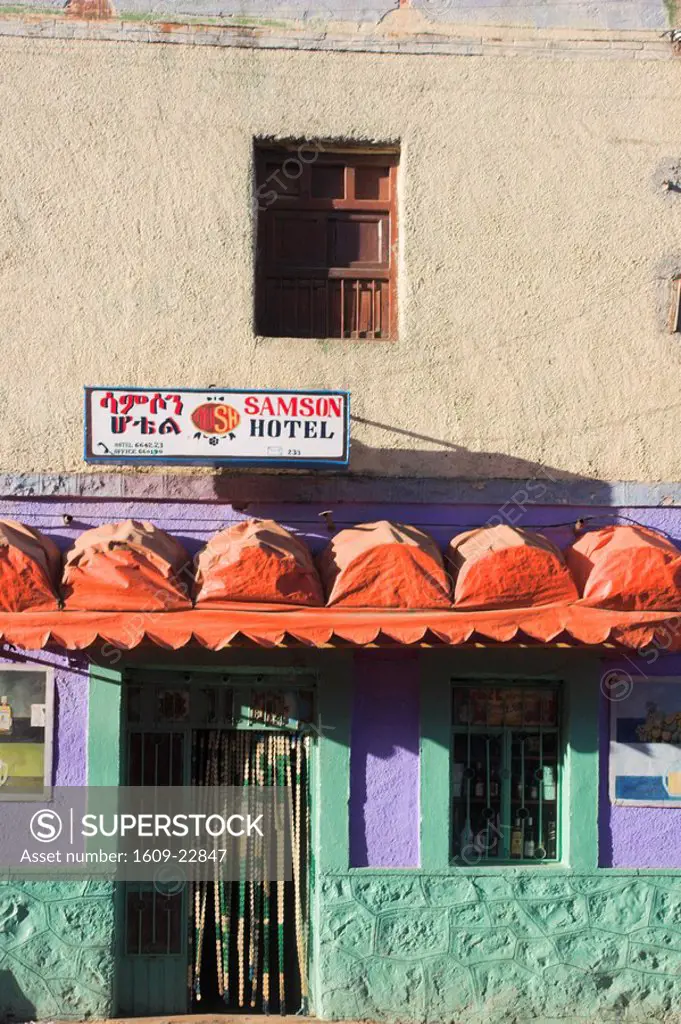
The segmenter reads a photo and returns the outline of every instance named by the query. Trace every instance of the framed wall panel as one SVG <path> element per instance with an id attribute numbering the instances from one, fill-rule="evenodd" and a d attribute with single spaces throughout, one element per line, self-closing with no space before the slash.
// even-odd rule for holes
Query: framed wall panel
<path id="1" fill-rule="evenodd" d="M 20 801 L 43 800 L 48 796 L 52 785 L 54 710 L 54 677 L 52 669 L 25 665 L 4 665 L 0 665 L 0 801 Z"/>

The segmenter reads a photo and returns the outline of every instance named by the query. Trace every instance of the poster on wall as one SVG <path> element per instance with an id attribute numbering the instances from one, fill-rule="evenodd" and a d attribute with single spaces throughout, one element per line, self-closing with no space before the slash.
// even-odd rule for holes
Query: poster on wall
<path id="1" fill-rule="evenodd" d="M 8 666 L 1 666 L 0 671 L 0 800 L 43 800 L 51 785 L 52 761 L 53 682 L 51 670 Z"/>
<path id="2" fill-rule="evenodd" d="M 89 387 L 85 387 L 85 461 L 92 463 L 131 463 L 232 465 L 303 468 L 347 467 L 349 461 L 349 393 L 344 391 L 289 391 L 171 388 Z"/>
<path id="3" fill-rule="evenodd" d="M 624 700 L 611 702 L 610 779 L 610 796 L 612 804 L 647 806 L 681 806 L 681 679 L 667 680 L 646 680 L 633 687 Z"/>

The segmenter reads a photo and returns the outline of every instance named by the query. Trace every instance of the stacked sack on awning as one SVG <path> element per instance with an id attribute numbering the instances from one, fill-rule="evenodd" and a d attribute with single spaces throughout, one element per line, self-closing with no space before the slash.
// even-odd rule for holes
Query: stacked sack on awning
<path id="1" fill-rule="evenodd" d="M 454 535 L 443 554 L 433 537 L 417 527 L 385 521 L 359 524 L 335 533 L 316 560 L 304 540 L 273 520 L 242 520 L 214 534 L 193 560 L 180 542 L 154 524 L 132 520 L 99 526 L 82 533 L 63 557 L 51 539 L 20 523 L 0 520 L 0 612 L 49 611 L 177 611 L 230 608 L 236 604 L 324 608 L 495 610 L 573 604 L 626 611 L 681 611 L 681 552 L 666 536 L 640 525 L 612 526 L 583 532 L 564 552 L 540 532 L 505 526 L 484 526 Z"/>

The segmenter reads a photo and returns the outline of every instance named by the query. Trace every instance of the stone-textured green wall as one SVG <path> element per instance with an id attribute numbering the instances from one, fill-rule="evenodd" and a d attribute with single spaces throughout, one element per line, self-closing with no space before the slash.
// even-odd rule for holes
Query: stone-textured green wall
<path id="1" fill-rule="evenodd" d="M 493 870 L 439 875 L 358 872 L 321 878 L 317 1013 L 328 1018 L 455 1021 L 459 1024 L 512 1024 L 517 1021 L 557 1019 L 582 1022 L 613 1020 L 678 1022 L 681 1003 L 681 877 L 667 874 L 573 873 L 557 870 L 509 869 L 502 874 Z M 0 889 L 0 1020 L 100 1017 L 110 1013 L 114 968 L 112 946 L 114 905 L 109 887 L 92 883 L 1 884 Z"/>
<path id="2" fill-rule="evenodd" d="M 110 1014 L 114 972 L 113 942 L 114 926 L 114 904 L 111 884 L 95 882 L 19 882 L 0 883 L 0 1023 L 37 1019 L 81 1019 L 85 1017 L 105 1017 Z"/>
<path id="3" fill-rule="evenodd" d="M 681 1013 L 681 877 L 671 874 L 602 872 L 579 873 L 556 869 L 510 869 L 440 874 L 355 872 L 321 878 L 319 927 L 318 1014 L 333 1019 L 390 1019 L 485 1024 L 554 1020 L 597 1022 L 609 1020 L 680 1022 Z"/>

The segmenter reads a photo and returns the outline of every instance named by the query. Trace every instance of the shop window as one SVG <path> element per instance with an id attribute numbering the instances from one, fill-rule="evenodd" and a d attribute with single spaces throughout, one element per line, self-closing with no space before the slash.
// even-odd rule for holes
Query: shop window
<path id="1" fill-rule="evenodd" d="M 555 683 L 538 681 L 461 683 L 456 681 L 453 690 L 452 795 L 452 854 L 456 862 L 461 864 L 554 861 L 560 859 L 560 793 L 561 789 L 560 690 Z"/>
<path id="2" fill-rule="evenodd" d="M 51 670 L 2 665 L 0 669 L 0 801 L 19 801 L 42 800 L 48 797 L 52 779 L 53 674 Z"/>
<path id="3" fill-rule="evenodd" d="M 258 219 L 256 281 L 256 325 L 259 335 L 279 337 L 390 339 L 396 336 L 397 152 L 331 151 L 317 142 L 276 149 L 256 148 L 256 202 Z"/>

